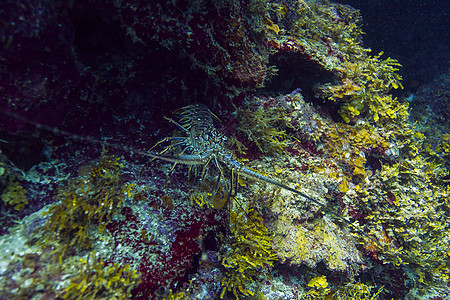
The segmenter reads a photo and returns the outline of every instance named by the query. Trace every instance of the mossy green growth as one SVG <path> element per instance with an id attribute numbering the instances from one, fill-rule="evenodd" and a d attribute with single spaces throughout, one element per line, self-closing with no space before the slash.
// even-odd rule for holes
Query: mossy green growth
<path id="1" fill-rule="evenodd" d="M 272 20 L 280 25 L 282 30 L 286 29 L 290 35 L 301 38 L 307 51 L 316 57 L 321 56 L 321 52 L 326 53 L 330 52 L 330 47 L 323 42 L 321 38 L 325 38 L 336 47 L 336 51 L 341 51 L 343 55 L 351 56 L 361 54 L 360 47 L 361 35 L 363 34 L 361 30 L 361 17 L 359 11 L 348 6 L 337 3 L 331 3 L 328 1 L 305 1 L 301 0 L 294 4 L 284 6 L 285 12 L 281 14 L 279 9 L 274 9 L 268 12 L 271 16 Z M 344 22 L 336 22 L 337 14 Z"/>
<path id="2" fill-rule="evenodd" d="M 309 282 L 307 286 L 309 288 L 306 294 L 306 299 L 327 299 L 328 296 L 331 295 L 331 289 L 329 288 L 329 284 L 327 281 L 326 276 L 320 276 L 312 278 Z"/>
<path id="3" fill-rule="evenodd" d="M 102 155 L 98 162 L 90 166 L 81 167 L 79 171 L 79 176 L 70 180 L 65 187 L 60 188 L 57 196 L 60 201 L 52 206 L 46 214 L 50 215 L 45 225 L 41 243 L 46 246 L 53 246 L 57 243 L 55 252 L 59 253 L 57 256 L 61 262 L 62 259 L 69 248 L 77 247 L 83 249 L 89 249 L 92 241 L 90 230 L 102 232 L 111 220 L 112 216 L 120 207 L 124 198 L 125 194 L 129 193 L 129 189 L 120 179 L 120 171 L 121 165 L 118 158 Z"/>
<path id="4" fill-rule="evenodd" d="M 272 43 L 282 49 L 288 47 L 320 65 L 324 69 L 333 73 L 336 77 L 334 81 L 317 87 L 317 96 L 327 100 L 338 102 L 341 106 L 339 112 L 346 123 L 355 117 L 367 117 L 375 123 L 383 123 L 389 122 L 402 123 L 408 118 L 407 104 L 400 103 L 388 93 L 392 89 L 403 88 L 401 82 L 402 78 L 397 72 L 401 66 L 397 60 L 391 58 L 381 59 L 382 52 L 377 55 L 369 56 L 371 49 L 365 48 L 361 45 L 363 33 L 361 29 L 362 20 L 359 11 L 348 6 L 327 1 L 301 1 L 283 4 L 278 3 L 269 5 L 266 14 L 267 31 Z M 272 34 L 277 24 L 276 34 Z"/>
<path id="5" fill-rule="evenodd" d="M 127 264 L 121 266 L 116 263 L 108 263 L 103 260 L 96 257 L 95 252 L 91 252 L 87 259 L 79 259 L 80 264 L 73 265 L 77 272 L 74 277 L 70 278 L 70 284 L 61 292 L 60 297 L 63 299 L 109 299 L 114 300 L 131 298 L 131 290 L 141 282 L 140 275 Z"/>
<path id="6" fill-rule="evenodd" d="M 325 300 L 329 299 L 340 300 L 346 300 L 350 299 L 355 300 L 377 300 L 383 290 L 383 287 L 379 288 L 378 290 L 374 291 L 374 286 L 368 285 L 363 283 L 350 280 L 338 286 L 334 286 L 329 284 L 326 277 L 323 274 L 322 276 L 312 277 L 308 283 L 308 289 L 305 295 L 305 299 L 316 300 Z"/>
<path id="7" fill-rule="evenodd" d="M 28 200 L 26 194 L 26 189 L 21 186 L 17 181 L 13 180 L 10 178 L 8 186 L 6 188 L 3 192 L 1 196 L 2 199 L 5 204 L 13 206 L 15 210 L 19 211 L 23 210 L 28 203 Z"/>
<path id="8" fill-rule="evenodd" d="M 282 154 L 285 148 L 289 146 L 290 142 L 284 129 L 287 125 L 284 117 L 285 111 L 282 107 L 278 106 L 268 107 L 264 107 L 263 100 L 256 99 L 260 105 L 237 110 L 237 118 L 239 121 L 238 129 L 246 134 L 248 139 L 256 144 L 257 148 L 263 153 L 272 154 Z"/>
<path id="9" fill-rule="evenodd" d="M 350 299 L 355 300 L 377 300 L 383 290 L 383 287 L 379 288 L 377 291 L 373 292 L 374 286 L 369 285 L 351 280 L 348 281 L 343 284 L 336 287 L 329 284 L 325 275 L 314 277 L 308 282 L 308 289 L 305 296 L 305 299 L 316 300 L 325 300 L 329 299 L 340 300 L 346 300 Z"/>
<path id="10" fill-rule="evenodd" d="M 347 177 L 346 181 L 350 181 L 352 176 L 356 175 L 360 177 L 366 177 L 367 174 L 365 168 L 366 157 L 362 153 L 368 149 L 385 149 L 389 147 L 389 143 L 382 135 L 382 131 L 375 127 L 374 127 L 367 123 L 363 123 L 354 126 L 350 126 L 345 124 L 336 125 L 335 128 L 331 128 L 327 133 L 327 141 L 326 146 L 333 157 L 340 160 L 348 166 L 347 168 L 352 171 L 351 173 L 347 172 L 346 177 Z M 346 192 L 346 191 L 341 189 L 341 191 Z"/>
<path id="11" fill-rule="evenodd" d="M 391 58 L 381 59 L 382 52 L 372 57 L 365 55 L 356 60 L 343 63 L 339 69 L 339 75 L 342 79 L 341 83 L 335 85 L 327 84 L 319 88 L 319 94 L 328 100 L 337 101 L 342 103 L 339 113 L 346 122 L 357 116 L 370 116 L 373 122 L 383 124 L 392 122 L 399 124 L 406 122 L 408 115 L 408 103 L 400 103 L 388 93 L 392 89 L 404 88 L 401 83 L 402 78 L 397 72 L 401 66 L 397 60 Z"/>
<path id="12" fill-rule="evenodd" d="M 428 155 L 437 163 L 450 165 L 450 134 L 443 134 L 437 138 L 429 137 L 427 136 L 424 147 Z"/>
<path id="13" fill-rule="evenodd" d="M 447 177 L 448 169 L 444 166 L 426 158 L 421 151 L 424 138 L 422 134 L 406 127 L 403 132 L 396 137 L 397 143 L 401 148 L 399 159 L 394 163 L 383 164 L 381 170 L 373 175 L 371 180 L 364 183 L 355 195 L 358 208 L 367 214 L 364 230 L 374 237 L 374 240 L 365 243 L 365 247 L 386 263 L 390 263 L 397 267 L 403 268 L 413 275 L 419 289 L 424 291 L 430 290 L 437 285 L 447 285 L 450 281 L 450 252 L 448 248 L 449 241 L 448 232 L 450 228 L 450 191 Z"/>
<path id="14" fill-rule="evenodd" d="M 311 287 L 319 289 L 327 289 L 328 285 L 328 283 L 326 277 L 327 276 L 319 276 L 321 277 L 316 277 L 311 279 L 308 283 L 308 287 Z"/>
<path id="15" fill-rule="evenodd" d="M 340 287 L 337 291 L 333 293 L 333 299 L 342 300 L 352 299 L 353 300 L 375 300 L 379 299 L 381 293 L 383 292 L 384 288 L 383 286 L 376 290 L 374 286 L 369 285 L 359 282 L 348 282 Z"/>
<path id="16" fill-rule="evenodd" d="M 277 258 L 272 249 L 272 238 L 264 224 L 262 217 L 256 209 L 247 209 L 244 215 L 239 215 L 231 210 L 230 213 L 230 228 L 232 235 L 232 249 L 225 253 L 221 263 L 226 269 L 226 275 L 222 282 L 223 288 L 220 298 L 223 299 L 227 291 L 231 291 L 238 300 L 240 296 L 247 296 L 251 297 L 255 296 L 255 290 L 250 285 L 255 282 L 263 269 L 271 266 Z"/>

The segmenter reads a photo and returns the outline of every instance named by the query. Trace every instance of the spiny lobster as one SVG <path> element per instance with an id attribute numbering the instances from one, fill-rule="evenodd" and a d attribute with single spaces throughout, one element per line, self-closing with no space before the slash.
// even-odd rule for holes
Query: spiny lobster
<path id="1" fill-rule="evenodd" d="M 171 171 L 179 164 L 190 165 L 190 170 L 194 166 L 203 166 L 201 178 L 204 177 L 208 166 L 212 161 L 219 171 L 219 175 L 214 190 L 217 190 L 219 183 L 224 177 L 224 168 L 221 166 L 226 166 L 231 172 L 231 179 L 230 190 L 228 197 L 232 194 L 234 184 L 236 193 L 238 184 L 238 175 L 261 182 L 271 184 L 299 195 L 322 208 L 339 219 L 352 226 L 359 231 L 351 222 L 339 214 L 331 210 L 315 199 L 303 193 L 280 182 L 259 173 L 248 168 L 236 159 L 232 153 L 225 146 L 226 136 L 217 131 L 213 123 L 213 118 L 220 119 L 210 111 L 206 105 L 202 104 L 194 104 L 177 109 L 174 113 L 180 116 L 179 122 L 167 117 L 164 118 L 179 127 L 187 136 L 181 137 L 167 137 L 155 144 L 149 151 L 145 151 L 77 135 L 42 124 L 34 122 L 14 113 L 0 110 L 0 112 L 8 116 L 59 135 L 66 136 L 76 140 L 99 144 L 121 150 L 137 153 L 137 154 L 163 160 L 174 163 Z M 163 142 L 176 142 L 166 147 L 163 151 L 157 153 L 150 151 Z M 178 147 L 183 147 L 180 152 L 172 154 L 164 154 L 168 151 Z M 225 189 L 228 189 L 228 185 L 225 180 Z"/>
<path id="2" fill-rule="evenodd" d="M 213 122 L 213 117 L 219 119 L 203 104 L 194 104 L 178 109 L 174 113 L 180 116 L 179 122 L 167 117 L 164 118 L 179 127 L 187 136 L 181 137 L 167 137 L 157 143 L 152 149 L 158 145 L 165 142 L 174 142 L 159 153 L 148 152 L 144 155 L 174 163 L 171 172 L 177 164 L 183 164 L 192 166 L 203 166 L 201 178 L 205 175 L 208 166 L 211 162 L 217 167 L 219 173 L 215 187 L 216 190 L 220 181 L 224 178 L 224 170 L 223 166 L 227 167 L 231 172 L 231 182 L 229 195 L 231 195 L 233 190 L 233 182 L 235 186 L 234 192 L 237 192 L 238 175 L 264 183 L 268 183 L 297 194 L 323 208 L 328 212 L 349 224 L 352 223 L 337 213 L 332 211 L 317 200 L 301 192 L 282 183 L 250 169 L 237 160 L 231 152 L 225 148 L 226 137 L 215 129 Z M 177 147 L 182 147 L 181 152 L 174 154 L 164 154 L 168 151 Z M 228 186 L 225 181 L 225 188 Z"/>

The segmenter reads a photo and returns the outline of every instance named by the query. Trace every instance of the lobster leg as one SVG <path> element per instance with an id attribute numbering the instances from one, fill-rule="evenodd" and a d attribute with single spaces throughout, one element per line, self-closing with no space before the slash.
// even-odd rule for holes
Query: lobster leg
<path id="1" fill-rule="evenodd" d="M 178 163 L 179 162 L 174 162 L 174 163 L 171 168 L 166 177 L 166 180 L 164 186 L 164 188 L 169 181 L 169 179 L 175 168 Z M 181 155 L 185 154 L 183 153 L 188 149 L 187 148 L 183 149 L 180 153 L 180 155 Z M 192 167 L 191 165 L 190 167 Z"/>
<path id="2" fill-rule="evenodd" d="M 216 194 L 219 190 L 219 184 L 222 178 L 222 176 L 219 172 L 219 174 L 216 181 L 213 191 L 213 194 Z"/>
<path id="3" fill-rule="evenodd" d="M 172 145 L 167 146 L 164 150 L 159 153 L 162 154 L 163 154 L 168 151 L 176 147 L 182 146 L 187 144 L 184 142 L 180 142 Z M 185 150 L 184 148 L 182 152 L 185 152 L 186 148 Z"/>
<path id="4" fill-rule="evenodd" d="M 169 141 L 177 140 L 181 140 L 185 142 L 182 143 L 186 143 L 186 138 L 184 137 L 167 137 L 159 141 L 153 146 L 149 149 L 149 151 L 153 150 L 156 147 L 162 143 Z M 169 145 L 166 149 L 170 147 L 172 145 Z M 172 147 L 175 147 L 173 144 Z"/>
<path id="5" fill-rule="evenodd" d="M 235 185 L 235 193 L 236 195 L 238 191 L 239 181 L 239 174 L 236 174 Z"/>
<path id="6" fill-rule="evenodd" d="M 185 142 L 179 142 L 179 143 L 172 145 L 170 145 L 167 147 L 162 151 L 158 154 L 162 154 L 175 147 L 181 146 L 185 144 Z M 141 177 L 142 175 L 148 167 L 148 165 L 156 159 L 155 157 L 150 160 L 151 161 L 146 162 L 140 172 L 139 176 Z M 160 141 L 155 145 L 150 149 L 152 149 L 158 145 L 159 144 L 165 141 L 172 140 L 185 139 L 183 138 L 166 138 Z M 176 164 L 174 164 L 171 171 L 172 171 Z M 182 153 L 184 153 L 186 149 L 183 149 Z"/>
<path id="7" fill-rule="evenodd" d="M 234 177 L 234 170 L 231 170 L 231 175 L 230 190 L 228 194 L 228 197 L 232 197 L 233 196 L 232 192 L 233 194 Z M 237 194 L 237 192 L 235 189 L 235 193 Z"/>
<path id="8" fill-rule="evenodd" d="M 189 134 L 189 131 L 184 127 L 180 124 L 174 120 L 168 117 L 164 116 L 165 119 L 174 124 L 181 129 L 187 134 Z"/>
<path id="9" fill-rule="evenodd" d="M 212 159 L 213 158 L 208 157 L 207 161 L 206 162 L 203 166 L 201 175 L 200 179 L 203 180 L 205 178 L 208 164 L 209 164 Z"/>

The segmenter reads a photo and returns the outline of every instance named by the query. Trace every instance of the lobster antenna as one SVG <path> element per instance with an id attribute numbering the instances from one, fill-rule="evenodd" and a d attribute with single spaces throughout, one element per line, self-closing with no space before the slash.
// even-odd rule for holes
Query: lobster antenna
<path id="1" fill-rule="evenodd" d="M 133 152 L 141 155 L 148 156 L 148 152 L 146 151 L 123 145 L 100 140 L 92 137 L 79 135 L 74 133 L 69 132 L 47 125 L 31 120 L 16 113 L 0 109 L 0 113 L 33 126 L 37 129 L 42 129 L 46 131 L 50 132 L 56 135 L 62 136 L 80 142 L 86 142 L 102 146 L 106 146 L 114 149 L 123 151 L 128 152 Z"/>

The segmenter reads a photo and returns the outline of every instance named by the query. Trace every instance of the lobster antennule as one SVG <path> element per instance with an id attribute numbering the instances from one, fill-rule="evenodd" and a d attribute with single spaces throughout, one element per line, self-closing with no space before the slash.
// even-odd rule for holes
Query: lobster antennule
<path id="1" fill-rule="evenodd" d="M 204 165 L 206 162 L 204 157 L 200 155 L 169 155 L 161 154 L 150 152 L 146 152 L 145 155 L 158 159 L 159 159 L 171 162 L 184 164 L 187 165 Z"/>

